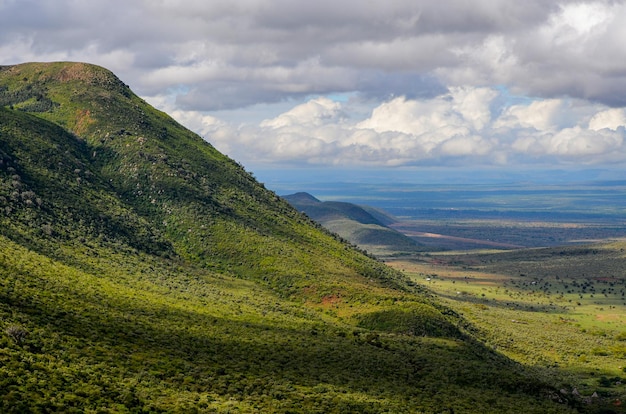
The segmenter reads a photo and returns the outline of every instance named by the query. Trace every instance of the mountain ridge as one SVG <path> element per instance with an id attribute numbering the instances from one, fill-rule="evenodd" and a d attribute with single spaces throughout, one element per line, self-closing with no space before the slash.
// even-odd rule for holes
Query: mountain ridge
<path id="1" fill-rule="evenodd" d="M 284 195 L 283 198 L 300 211 L 329 230 L 336 233 L 341 237 L 367 251 L 381 257 L 388 255 L 394 255 L 419 252 L 426 250 L 423 246 L 389 226 L 396 221 L 391 216 L 379 210 L 366 206 L 362 206 L 347 202 L 331 201 L 321 201 L 306 192 L 302 192 L 289 195 Z"/>
<path id="2" fill-rule="evenodd" d="M 156 222 L 158 230 L 170 238 L 179 255 L 196 258 L 209 257 L 213 254 L 223 257 L 245 256 L 249 249 L 236 241 L 235 237 L 222 239 L 220 244 L 211 244 L 210 232 L 230 232 L 255 238 L 257 242 L 268 241 L 273 244 L 276 238 L 271 236 L 275 230 L 294 235 L 298 233 L 292 227 L 307 226 L 306 220 L 290 211 L 290 207 L 258 183 L 238 164 L 219 153 L 208 143 L 189 131 L 181 128 L 168 116 L 150 107 L 128 89 L 117 77 L 101 68 L 79 64 L 51 64 L 52 75 L 46 76 L 47 71 L 41 70 L 39 64 L 28 64 L 2 71 L 17 80 L 29 79 L 37 85 L 35 89 L 46 92 L 41 96 L 59 104 L 49 111 L 36 115 L 68 129 L 87 143 L 94 167 L 99 168 L 103 179 L 111 184 L 120 200 L 131 207 L 139 216 L 160 217 Z M 291 221 L 284 223 L 272 221 L 270 217 L 289 212 Z M 242 269 L 246 275 L 251 275 L 254 265 Z M 25 102 L 13 102 L 14 108 L 18 108 Z M 392 274 L 382 266 L 378 266 L 381 272 Z M 81 75 L 81 71 L 93 72 L 93 75 Z M 63 94 L 71 91 L 71 101 Z M 81 89 L 82 82 L 87 82 L 88 88 Z M 253 204 L 260 211 L 249 211 Z M 204 227 L 195 225 L 204 221 Z"/>

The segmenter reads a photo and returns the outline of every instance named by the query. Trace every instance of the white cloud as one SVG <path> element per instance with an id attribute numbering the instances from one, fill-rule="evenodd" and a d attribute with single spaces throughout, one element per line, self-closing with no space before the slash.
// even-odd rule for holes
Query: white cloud
<path id="1" fill-rule="evenodd" d="M 575 102 L 552 99 L 530 101 L 525 104 L 509 104 L 502 109 L 493 104 L 508 96 L 505 91 L 487 88 L 452 88 L 450 93 L 435 98 L 415 100 L 398 97 L 375 107 L 366 119 L 352 119 L 345 116 L 350 110 L 350 103 L 333 101 L 327 98 L 314 98 L 280 114 L 254 125 L 249 124 L 235 127 L 211 117 L 203 118 L 198 112 L 178 117 L 187 124 L 200 125 L 197 129 L 214 145 L 245 164 L 260 165 L 280 163 L 297 164 L 396 166 L 403 165 L 459 165 L 470 161 L 476 165 L 502 165 L 513 161 L 519 165 L 538 163 L 623 163 L 626 158 L 625 132 L 622 123 L 625 119 L 624 111 L 596 105 L 581 105 Z M 574 118 L 579 123 L 571 125 Z"/>
<path id="2" fill-rule="evenodd" d="M 591 130 L 598 131 L 605 128 L 616 130 L 620 127 L 626 127 L 626 109 L 622 108 L 612 108 L 604 111 L 599 112 L 593 116 L 589 122 L 589 129 Z"/>
<path id="3" fill-rule="evenodd" d="M 487 126 L 491 120 L 491 115 L 490 106 L 492 102 L 498 94 L 496 91 L 490 88 L 483 88 L 457 87 L 451 89 L 451 95 L 453 99 L 452 104 L 452 108 L 462 115 L 463 119 L 472 125 L 473 129 L 477 131 L 481 130 Z"/>
<path id="4" fill-rule="evenodd" d="M 512 149 L 521 153 L 539 158 L 547 158 L 551 156 L 561 164 L 566 164 L 574 162 L 579 165 L 596 165 L 600 163 L 614 162 L 623 163 L 626 152 L 624 141 L 624 130 L 618 131 L 603 130 L 599 131 L 586 130 L 578 126 L 571 128 L 566 128 L 554 134 L 547 134 L 540 136 L 523 136 L 513 143 Z"/>
<path id="5" fill-rule="evenodd" d="M 567 128 L 560 131 L 551 138 L 547 143 L 547 153 L 572 157 L 585 157 L 603 155 L 611 155 L 611 152 L 616 151 L 623 152 L 623 134 L 615 133 L 607 131 L 596 131 L 584 130 L 579 126 L 572 128 Z"/>
<path id="6" fill-rule="evenodd" d="M 564 104 L 562 100 L 558 99 L 551 99 L 549 100 L 542 100 L 534 101 L 528 105 L 514 105 L 507 108 L 495 123 L 493 127 L 500 128 L 531 128 L 538 131 L 548 131 L 553 130 L 559 127 L 559 118 L 562 114 Z"/>
<path id="7" fill-rule="evenodd" d="M 370 118 L 358 123 L 358 128 L 369 128 L 378 132 L 393 131 L 417 136 L 437 131 L 445 138 L 457 135 L 465 135 L 469 133 L 471 127 L 483 125 L 489 117 L 488 105 L 491 98 L 490 94 L 480 90 L 470 90 L 466 88 L 455 88 L 451 93 L 428 100 L 408 100 L 404 97 L 398 97 L 375 108 Z"/>
<path id="8" fill-rule="evenodd" d="M 319 126 L 326 123 L 330 120 L 335 122 L 339 120 L 340 111 L 341 105 L 327 98 L 322 97 L 311 100 L 304 104 L 299 105 L 275 118 L 263 121 L 260 125 L 261 127 L 278 128 L 290 126 L 308 127 L 313 126 Z"/>
<path id="9" fill-rule="evenodd" d="M 552 15 L 545 26 L 541 30 L 549 41 L 550 40 L 557 46 L 565 45 L 577 47 L 581 46 L 592 38 L 597 38 L 606 33 L 607 27 L 607 23 L 612 20 L 611 6 L 598 2 L 593 3 L 578 3 L 562 5 L 559 12 Z"/>
<path id="10" fill-rule="evenodd" d="M 450 116 L 445 119 L 445 111 L 441 106 L 448 106 L 446 102 L 441 99 L 431 102 L 408 100 L 404 97 L 399 97 L 387 102 L 385 102 L 373 110 L 371 117 L 359 123 L 357 127 L 367 129 L 372 129 L 380 133 L 389 131 L 415 135 L 420 135 L 427 131 L 431 131 L 446 127 L 450 127 L 455 123 L 459 123 Z"/>
<path id="11" fill-rule="evenodd" d="M 460 156 L 486 155 L 491 151 L 492 147 L 491 143 L 479 136 L 462 137 L 455 137 L 445 141 L 441 144 L 440 149 L 442 155 L 455 157 Z"/>

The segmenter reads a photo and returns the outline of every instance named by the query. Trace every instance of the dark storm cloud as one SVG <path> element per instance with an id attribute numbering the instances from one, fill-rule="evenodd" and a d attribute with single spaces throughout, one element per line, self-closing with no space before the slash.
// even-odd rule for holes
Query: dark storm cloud
<path id="1" fill-rule="evenodd" d="M 195 93 L 178 98 L 181 103 L 203 109 L 242 106 L 301 95 L 355 90 L 369 96 L 397 95 L 404 90 L 411 96 L 423 96 L 442 90 L 441 85 L 468 84 L 502 84 L 536 96 L 569 96 L 594 100 L 612 105 L 621 105 L 625 96 L 626 60 L 623 44 L 624 5 L 620 2 L 468 1 L 455 0 L 429 1 L 330 1 L 300 2 L 288 0 L 246 1 L 129 1 L 5 0 L 0 3 L 0 38 L 5 47 L 4 60 L 35 57 L 49 58 L 86 59 L 111 65 L 128 82 L 144 93 L 156 94 L 159 88 L 185 85 Z M 215 90 L 211 105 L 202 105 L 200 97 Z M 393 89 L 385 94 L 379 90 L 386 85 Z M 115 64 L 115 56 L 127 57 Z"/>
<path id="2" fill-rule="evenodd" d="M 366 98 L 380 101 L 384 101 L 399 96 L 404 96 L 408 99 L 416 99 L 431 98 L 445 93 L 447 90 L 446 86 L 433 76 L 402 72 L 397 73 L 390 77 L 388 73 L 380 71 L 365 71 L 361 73 L 357 83 L 357 90 L 362 91 L 362 95 Z"/>

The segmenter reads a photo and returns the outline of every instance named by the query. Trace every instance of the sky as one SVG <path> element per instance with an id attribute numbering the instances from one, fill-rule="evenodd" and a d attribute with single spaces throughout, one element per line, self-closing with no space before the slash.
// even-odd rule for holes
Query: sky
<path id="1" fill-rule="evenodd" d="M 394 171 L 490 169 L 494 171 L 560 169 L 610 169 L 621 171 L 626 165 L 626 1 L 464 0 L 320 0 L 312 1 L 290 0 L 0 0 L 0 66 L 30 61 L 82 61 L 101 65 L 111 70 L 145 100 L 169 114 L 251 171 L 367 171 L 372 174 Z"/>

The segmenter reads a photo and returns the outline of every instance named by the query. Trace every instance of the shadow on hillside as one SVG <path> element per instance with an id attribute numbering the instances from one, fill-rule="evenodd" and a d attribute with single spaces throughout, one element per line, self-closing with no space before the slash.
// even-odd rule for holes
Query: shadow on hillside
<path id="1" fill-rule="evenodd" d="M 389 398 L 435 407 L 442 407 L 476 403 L 477 398 L 492 402 L 489 406 L 525 393 L 527 404 L 542 404 L 551 389 L 517 364 L 470 339 L 458 340 L 384 334 L 358 329 L 351 330 L 300 319 L 289 314 L 278 314 L 258 323 L 259 315 L 238 314 L 231 318 L 215 317 L 184 309 L 182 304 L 153 304 L 134 299 L 122 300 L 95 293 L 87 296 L 65 298 L 75 311 L 60 309 L 56 303 L 3 295 L 2 300 L 17 311 L 26 314 L 49 334 L 59 335 L 63 340 L 52 345 L 44 335 L 31 339 L 32 351 L 49 353 L 54 358 L 66 358 L 74 354 L 79 360 L 69 359 L 69 365 L 80 362 L 82 368 L 131 381 L 140 381 L 143 385 L 165 386 L 180 392 L 209 392 L 237 399 L 256 398 L 263 395 L 274 399 L 297 398 L 321 398 L 327 392 L 369 395 L 361 407 L 356 401 L 352 409 L 365 411 L 375 400 Z M 62 296 L 73 292 L 55 292 Z"/>

